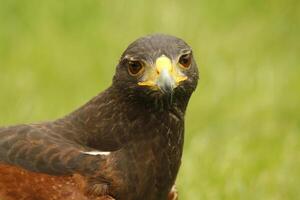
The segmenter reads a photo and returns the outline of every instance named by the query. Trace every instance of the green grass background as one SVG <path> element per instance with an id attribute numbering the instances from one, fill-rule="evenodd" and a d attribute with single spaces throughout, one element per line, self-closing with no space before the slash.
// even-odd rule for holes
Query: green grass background
<path id="1" fill-rule="evenodd" d="M 179 188 L 181 199 L 188 200 L 206 199 L 211 200 L 225 199 L 230 200 L 265 200 L 300 199 L 300 49 L 300 2 L 296 0 L 229 0 L 225 1 L 211 0 L 177 1 L 154 0 L 150 1 L 127 0 L 122 1 L 102 0 L 53 0 L 49 1 L 33 0 L 0 0 L 0 125 L 34 122 L 57 118 L 73 110 L 110 85 L 119 56 L 129 43 L 135 39 L 146 34 L 159 32 L 172 34 L 185 39 L 192 47 L 201 72 L 200 84 L 189 105 L 186 120 L 186 139 L 183 163 L 177 183 Z"/>

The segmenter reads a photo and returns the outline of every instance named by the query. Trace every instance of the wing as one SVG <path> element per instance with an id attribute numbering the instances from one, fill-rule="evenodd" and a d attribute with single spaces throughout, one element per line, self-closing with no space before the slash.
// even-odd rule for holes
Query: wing
<path id="1" fill-rule="evenodd" d="M 71 174 L 75 172 L 82 173 L 92 173 L 100 167 L 101 163 L 105 160 L 104 156 L 84 153 L 87 149 L 71 141 L 64 138 L 58 134 L 51 133 L 51 130 L 43 129 L 37 127 L 33 125 L 20 125 L 18 126 L 4 128 L 0 128 L 0 163 L 18 166 L 34 172 L 39 172 L 54 175 L 64 175 Z"/>

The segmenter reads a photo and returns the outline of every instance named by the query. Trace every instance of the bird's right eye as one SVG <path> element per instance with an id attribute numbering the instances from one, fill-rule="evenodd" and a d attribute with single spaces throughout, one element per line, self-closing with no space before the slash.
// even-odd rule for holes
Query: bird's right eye
<path id="1" fill-rule="evenodd" d="M 139 75 L 140 74 L 144 71 L 144 67 L 142 63 L 139 61 L 129 61 L 128 64 L 128 71 L 130 75 L 135 76 Z"/>

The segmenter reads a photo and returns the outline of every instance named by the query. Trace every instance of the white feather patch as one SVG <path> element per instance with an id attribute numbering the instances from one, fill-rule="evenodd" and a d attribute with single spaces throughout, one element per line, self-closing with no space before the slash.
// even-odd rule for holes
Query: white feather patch
<path id="1" fill-rule="evenodd" d="M 95 155 L 93 156 L 101 155 L 106 156 L 110 155 L 111 152 L 96 151 L 91 151 L 87 152 L 81 151 L 81 153 L 88 155 Z"/>

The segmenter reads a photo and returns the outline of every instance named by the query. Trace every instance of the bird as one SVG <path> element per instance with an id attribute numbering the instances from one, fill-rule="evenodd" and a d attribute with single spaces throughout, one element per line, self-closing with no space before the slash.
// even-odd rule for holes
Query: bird
<path id="1" fill-rule="evenodd" d="M 196 89 L 199 77 L 198 67 L 194 58 L 192 48 L 183 40 L 177 37 L 165 34 L 150 34 L 139 38 L 132 42 L 122 54 L 115 69 L 111 85 L 105 90 L 74 111 L 56 120 L 37 123 L 13 125 L 0 128 L 0 200 L 142 200 L 174 200 L 178 198 L 175 183 L 180 166 L 183 152 L 185 115 L 189 100 Z"/>

